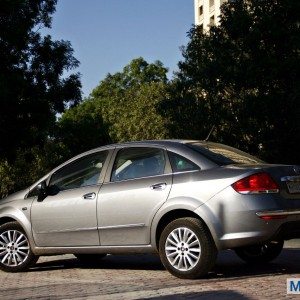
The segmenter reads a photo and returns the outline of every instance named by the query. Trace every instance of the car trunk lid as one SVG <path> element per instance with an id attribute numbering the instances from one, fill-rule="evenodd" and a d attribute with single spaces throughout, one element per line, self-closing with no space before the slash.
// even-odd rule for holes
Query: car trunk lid
<path id="1" fill-rule="evenodd" d="M 280 188 L 280 192 L 283 197 L 289 199 L 300 199 L 300 166 L 296 165 L 290 165 L 268 164 L 259 164 L 251 165 L 236 164 L 232 165 L 228 165 L 224 168 L 234 168 L 251 170 L 255 172 L 267 172 L 276 182 Z"/>

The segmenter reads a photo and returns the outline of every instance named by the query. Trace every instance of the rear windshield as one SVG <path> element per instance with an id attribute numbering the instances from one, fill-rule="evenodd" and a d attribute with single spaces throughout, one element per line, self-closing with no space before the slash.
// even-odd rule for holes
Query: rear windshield
<path id="1" fill-rule="evenodd" d="M 257 158 L 237 149 L 225 145 L 214 143 L 188 143 L 186 145 L 204 156 L 215 163 L 219 165 L 240 164 L 258 164 L 265 163 Z"/>

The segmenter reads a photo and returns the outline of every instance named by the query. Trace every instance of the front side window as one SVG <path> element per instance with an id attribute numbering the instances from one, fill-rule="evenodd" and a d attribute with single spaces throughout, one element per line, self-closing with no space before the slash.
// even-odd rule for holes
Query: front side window
<path id="1" fill-rule="evenodd" d="M 174 173 L 178 172 L 182 172 L 198 170 L 201 169 L 197 165 L 188 159 L 178 154 L 172 152 L 168 152 L 168 155 L 171 163 L 172 169 Z"/>
<path id="2" fill-rule="evenodd" d="M 164 151 L 160 149 L 154 148 L 142 148 L 129 148 L 120 150 L 116 158 L 113 168 L 111 179 L 112 182 L 126 180 L 137 178 L 146 177 L 164 174 L 165 164 L 165 160 Z"/>
<path id="3" fill-rule="evenodd" d="M 77 188 L 92 185 L 97 185 L 100 175 L 102 169 L 106 158 L 108 153 L 107 151 L 103 151 L 88 155 L 77 160 L 60 169 L 53 174 L 50 181 L 49 186 L 55 186 L 61 190 L 65 190 Z"/>

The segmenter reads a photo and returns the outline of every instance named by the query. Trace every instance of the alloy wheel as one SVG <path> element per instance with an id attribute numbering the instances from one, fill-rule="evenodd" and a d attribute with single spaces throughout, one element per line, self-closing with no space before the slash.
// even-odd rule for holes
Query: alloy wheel
<path id="1" fill-rule="evenodd" d="M 28 258 L 30 252 L 30 248 L 28 240 L 26 236 L 21 232 L 17 230 L 7 230 L 0 235 L 0 262 L 4 265 L 8 267 L 15 267 L 20 265 L 24 263 Z"/>
<path id="2" fill-rule="evenodd" d="M 176 269 L 180 271 L 188 271 L 194 268 L 197 264 L 201 256 L 201 247 L 200 242 L 196 234 L 190 229 L 186 227 L 180 227 L 174 229 L 168 236 L 165 243 L 165 252 L 168 260 L 171 265 Z"/>

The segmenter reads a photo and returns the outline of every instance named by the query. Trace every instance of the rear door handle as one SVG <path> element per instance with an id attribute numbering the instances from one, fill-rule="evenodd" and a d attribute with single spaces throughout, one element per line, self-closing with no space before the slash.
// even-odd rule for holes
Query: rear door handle
<path id="1" fill-rule="evenodd" d="M 93 200 L 96 196 L 96 195 L 93 191 L 92 193 L 88 193 L 82 196 L 84 200 L 85 199 L 88 200 Z"/>
<path id="2" fill-rule="evenodd" d="M 151 190 L 164 190 L 166 188 L 167 184 L 165 183 L 160 183 L 152 185 L 150 187 Z"/>

